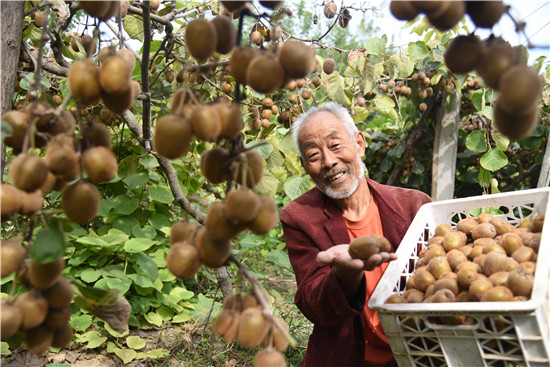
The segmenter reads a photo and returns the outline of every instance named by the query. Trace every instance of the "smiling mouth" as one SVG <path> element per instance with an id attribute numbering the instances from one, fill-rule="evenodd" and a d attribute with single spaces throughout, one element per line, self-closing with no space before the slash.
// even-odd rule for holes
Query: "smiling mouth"
<path id="1" fill-rule="evenodd" d="M 339 172 L 341 173 L 338 173 L 330 177 L 327 177 L 327 181 L 329 182 L 333 182 L 335 181 L 344 175 L 344 172 Z"/>

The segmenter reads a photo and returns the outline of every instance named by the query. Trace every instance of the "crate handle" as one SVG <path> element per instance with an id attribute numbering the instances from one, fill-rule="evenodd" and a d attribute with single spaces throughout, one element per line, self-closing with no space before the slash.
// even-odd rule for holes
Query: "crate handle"
<path id="1" fill-rule="evenodd" d="M 434 330 L 475 330 L 479 328 L 479 321 L 475 318 L 474 317 L 475 322 L 472 324 L 462 324 L 458 325 L 446 324 L 438 324 L 434 323 L 429 320 L 430 317 L 428 317 L 424 320 L 426 325 L 427 326 Z"/>

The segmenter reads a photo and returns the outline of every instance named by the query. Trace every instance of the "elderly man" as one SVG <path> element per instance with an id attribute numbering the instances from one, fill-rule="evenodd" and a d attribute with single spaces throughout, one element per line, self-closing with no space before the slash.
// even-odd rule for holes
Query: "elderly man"
<path id="1" fill-rule="evenodd" d="M 299 148 L 302 165 L 314 182 L 316 187 L 290 202 L 281 212 L 280 216 L 291 263 L 295 273 L 298 287 L 295 299 L 297 306 L 314 325 L 302 366 L 311 367 L 323 367 L 394 366 L 395 361 L 375 311 L 367 307 L 368 300 L 389 262 L 396 259 L 395 251 L 421 205 L 430 201 L 430 197 L 419 191 L 383 185 L 364 177 L 365 167 L 361 159 L 365 153 L 365 141 L 363 133 L 357 129 L 348 111 L 337 103 L 331 102 L 319 108 L 313 108 L 301 116 L 292 126 L 294 138 Z M 352 259 L 348 253 L 348 243 L 355 238 L 373 234 L 384 235 L 392 245 L 392 253 L 381 253 L 364 260 Z"/>

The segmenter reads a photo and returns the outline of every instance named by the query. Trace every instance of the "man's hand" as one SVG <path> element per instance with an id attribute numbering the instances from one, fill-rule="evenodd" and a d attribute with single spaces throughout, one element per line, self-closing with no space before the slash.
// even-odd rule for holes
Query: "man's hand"
<path id="1" fill-rule="evenodd" d="M 359 259 L 352 259 L 348 251 L 349 245 L 345 244 L 340 245 L 336 245 L 325 251 L 320 252 L 317 256 L 317 261 L 322 263 L 331 265 L 340 270 L 346 272 L 346 271 L 353 272 L 360 270 L 365 270 L 369 271 L 386 262 L 392 261 L 398 259 L 395 253 L 382 252 L 378 254 L 373 255 L 367 259 L 363 260 Z"/>

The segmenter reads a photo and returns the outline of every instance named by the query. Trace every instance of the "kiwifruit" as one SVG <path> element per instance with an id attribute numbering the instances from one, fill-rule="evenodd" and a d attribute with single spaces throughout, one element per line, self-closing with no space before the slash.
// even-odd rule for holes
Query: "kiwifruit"
<path id="1" fill-rule="evenodd" d="M 66 346 L 72 341 L 73 335 L 73 330 L 71 326 L 68 323 L 63 326 L 54 330 L 54 335 L 53 339 L 51 343 L 51 346 L 55 348 L 62 348 Z"/>
<path id="2" fill-rule="evenodd" d="M 222 128 L 218 111 L 215 105 L 199 105 L 192 113 L 190 120 L 195 135 L 200 139 L 206 141 L 213 141 L 217 140 Z"/>
<path id="3" fill-rule="evenodd" d="M 98 58 L 101 64 L 102 63 L 108 58 L 108 57 L 113 56 L 116 54 L 116 48 L 112 46 L 107 46 L 101 48 L 98 54 Z"/>
<path id="4" fill-rule="evenodd" d="M 212 330 L 217 334 L 223 338 L 230 329 L 235 322 L 239 323 L 239 313 L 232 309 L 223 309 L 214 319 L 212 326 Z"/>
<path id="5" fill-rule="evenodd" d="M 496 235 L 496 230 L 494 226 L 490 223 L 482 223 L 472 229 L 471 234 L 472 238 L 475 240 L 479 238 L 494 238 Z"/>
<path id="6" fill-rule="evenodd" d="M 463 231 L 457 230 L 459 231 L 452 231 L 448 233 L 444 236 L 442 246 L 445 251 L 448 252 L 454 249 L 457 249 L 467 244 L 467 234 Z M 477 222 L 474 224 L 477 226 Z"/>
<path id="7" fill-rule="evenodd" d="M 257 45 L 255 46 L 260 46 L 262 45 L 264 41 L 264 37 L 263 36 L 260 32 L 256 30 L 257 31 L 252 31 L 249 36 L 250 41 L 251 43 Z"/>
<path id="8" fill-rule="evenodd" d="M 534 281 L 534 276 L 526 270 L 521 268 L 519 268 L 509 273 L 507 281 L 507 286 L 512 292 L 515 296 L 519 296 L 530 297 Z"/>
<path id="9" fill-rule="evenodd" d="M 492 214 L 486 213 L 482 213 L 478 215 L 477 218 L 478 223 L 482 223 L 489 222 L 493 219 L 495 218 Z"/>
<path id="10" fill-rule="evenodd" d="M 32 258 L 29 264 L 29 268 L 28 277 L 30 282 L 35 288 L 43 290 L 52 287 L 59 279 L 64 268 L 65 262 L 62 256 L 52 261 L 45 263 L 41 263 L 33 259 Z"/>
<path id="11" fill-rule="evenodd" d="M 221 127 L 221 130 L 219 134 L 219 138 L 226 139 L 232 139 L 240 134 L 244 126 L 244 123 L 241 110 L 237 104 L 229 103 L 218 103 L 214 105 L 217 110 Z"/>
<path id="12" fill-rule="evenodd" d="M 247 224 L 249 229 L 256 234 L 262 235 L 267 233 L 274 228 L 278 220 L 278 209 L 277 205 L 274 200 L 268 197 L 263 196 L 259 198 L 260 208 L 256 216 L 252 221 Z"/>
<path id="13" fill-rule="evenodd" d="M 74 63 L 69 67 L 68 76 L 68 84 L 72 95 L 76 100 L 85 105 L 91 105 L 96 103 L 101 97 L 101 93 L 99 80 L 100 76 L 100 69 L 89 60 L 85 59 Z"/>
<path id="14" fill-rule="evenodd" d="M 26 347 L 29 352 L 36 355 L 39 355 L 47 351 L 50 345 L 52 344 L 54 336 L 54 331 L 50 328 L 45 325 L 42 325 L 28 330 L 25 330 L 23 334 L 23 340 Z"/>
<path id="15" fill-rule="evenodd" d="M 45 325 L 53 329 L 56 329 L 62 327 L 70 321 L 71 315 L 71 309 L 67 306 L 68 307 L 56 308 L 49 308 L 48 313 L 44 322 Z"/>
<path id="16" fill-rule="evenodd" d="M 535 128 L 539 118 L 537 102 L 535 101 L 532 106 L 523 111 L 516 113 L 507 111 L 504 106 L 504 101 L 499 97 L 496 102 L 494 109 L 494 117 L 493 119 L 495 126 L 500 133 L 511 139 L 519 140 L 529 135 Z"/>
<path id="17" fill-rule="evenodd" d="M 193 277 L 198 271 L 201 265 L 197 248 L 187 241 L 173 243 L 166 258 L 166 267 L 171 273 L 180 278 L 185 279 Z"/>
<path id="18" fill-rule="evenodd" d="M 284 2 L 281 0 L 260 0 L 259 3 L 263 6 L 267 8 L 272 9 L 276 8 L 282 4 Z"/>
<path id="19" fill-rule="evenodd" d="M 442 14 L 447 10 L 449 6 L 448 1 L 423 1 L 417 0 L 419 1 L 410 1 L 411 5 L 416 11 L 430 15 L 436 17 Z"/>
<path id="20" fill-rule="evenodd" d="M 444 55 L 445 64 L 449 69 L 451 71 L 456 74 L 466 74 L 474 70 L 480 61 L 484 51 L 484 45 L 477 37 L 473 35 L 462 35 L 458 36 L 452 40 Z"/>
<path id="21" fill-rule="evenodd" d="M 78 157 L 74 149 L 74 145 L 65 144 L 61 142 L 57 143 L 53 142 L 48 146 L 44 158 L 44 160 L 48 167 L 51 172 L 57 175 L 62 175 L 67 173 L 73 170 L 74 166 L 78 164 Z"/>
<path id="22" fill-rule="evenodd" d="M 125 48 L 120 48 L 122 49 L 117 50 L 115 54 L 115 56 L 124 59 L 131 73 L 134 69 L 136 64 L 136 57 L 133 51 L 129 49 Z"/>
<path id="23" fill-rule="evenodd" d="M 522 239 L 518 234 L 514 233 L 506 233 L 502 235 L 501 244 L 504 249 L 509 257 L 512 253 L 520 247 L 524 245 Z"/>
<path id="24" fill-rule="evenodd" d="M 477 264 L 473 262 L 469 261 L 467 262 L 465 262 L 458 264 L 455 270 L 457 273 L 464 268 L 468 268 L 473 270 L 479 273 L 483 272 L 482 271 L 481 267 Z"/>
<path id="25" fill-rule="evenodd" d="M 51 135 L 70 134 L 74 131 L 75 124 L 75 120 L 73 115 L 67 110 L 63 110 L 58 118 L 53 123 L 49 125 L 46 131 L 48 133 Z"/>
<path id="26" fill-rule="evenodd" d="M 271 41 L 275 41 L 279 39 L 281 37 L 282 33 L 281 27 L 275 26 L 270 29 L 269 33 Z"/>
<path id="27" fill-rule="evenodd" d="M 430 237 L 427 242 L 427 246 L 429 247 L 432 245 L 436 244 L 442 246 L 443 242 L 444 236 L 432 236 L 434 237 Z"/>
<path id="28" fill-rule="evenodd" d="M 424 297 L 424 292 L 420 291 L 416 289 L 409 289 L 404 293 L 403 297 L 407 300 L 407 303 L 420 303 L 423 301 Z"/>
<path id="29" fill-rule="evenodd" d="M 455 279 L 451 277 L 444 277 L 446 278 L 441 278 L 435 281 L 434 286 L 434 292 L 436 292 L 442 289 L 447 289 L 451 291 L 456 295 L 459 293 L 459 287 L 457 279 Z M 450 274 L 455 274 L 451 272 Z"/>
<path id="30" fill-rule="evenodd" d="M 254 367 L 286 367 L 286 361 L 284 356 L 281 352 L 276 349 L 271 347 L 267 347 L 258 351 L 254 358 Z"/>
<path id="31" fill-rule="evenodd" d="M 466 1 L 466 11 L 472 21 L 476 27 L 481 28 L 492 28 L 500 19 L 505 10 L 505 6 L 501 0 L 495 0 L 493 1 Z"/>
<path id="32" fill-rule="evenodd" d="M 447 259 L 452 270 L 454 271 L 456 268 L 461 262 L 468 261 L 468 260 L 465 254 L 461 251 L 457 249 L 453 249 L 447 253 Z"/>
<path id="33" fill-rule="evenodd" d="M 185 41 L 188 50 L 192 57 L 199 60 L 205 60 L 212 56 L 216 50 L 218 43 L 218 36 L 216 28 L 214 24 L 208 20 L 203 18 L 197 18 L 199 19 L 194 19 L 189 22 L 185 30 Z"/>
<path id="34" fill-rule="evenodd" d="M 370 236 L 364 236 L 353 239 L 349 245 L 348 251 L 351 257 L 355 259 L 366 259 L 370 258 L 373 254 L 378 254 L 380 251 L 378 243 L 374 237 Z"/>
<path id="35" fill-rule="evenodd" d="M 306 100 L 310 99 L 312 96 L 313 92 L 311 88 L 304 88 L 301 93 L 302 98 Z"/>
<path id="36" fill-rule="evenodd" d="M 453 229 L 449 224 L 445 223 L 441 223 L 436 226 L 434 230 L 434 236 L 444 236 L 449 232 L 453 230 Z"/>
<path id="37" fill-rule="evenodd" d="M 433 275 L 436 280 L 440 278 L 440 276 L 446 272 L 452 271 L 452 270 L 446 256 L 437 256 L 433 258 L 428 262 L 428 271 Z"/>
<path id="38" fill-rule="evenodd" d="M 288 78 L 303 78 L 309 73 L 312 68 L 314 57 L 314 53 L 309 46 L 302 42 L 289 40 L 285 42 L 279 51 L 278 54 L 280 62 L 284 71 L 284 75 Z"/>
<path id="39" fill-rule="evenodd" d="M 101 197 L 99 191 L 95 185 L 80 180 L 66 187 L 62 194 L 62 208 L 68 219 L 79 224 L 84 224 L 86 223 L 95 217 L 99 209 L 99 205 Z"/>
<path id="40" fill-rule="evenodd" d="M 85 50 L 87 55 L 89 56 L 93 55 L 96 51 L 97 49 L 97 45 L 95 41 L 90 35 L 86 34 L 84 34 L 81 38 L 81 43 Z"/>
<path id="41" fill-rule="evenodd" d="M 109 110 L 119 114 L 125 111 L 131 107 L 134 101 L 139 95 L 141 91 L 141 87 L 137 81 L 133 80 L 129 80 L 129 85 L 128 89 L 124 92 L 120 94 L 112 94 L 108 93 L 104 90 L 101 91 L 101 94 L 103 103 Z"/>
<path id="42" fill-rule="evenodd" d="M 115 176 L 118 169 L 118 165 L 115 156 L 111 150 L 103 146 L 99 146 L 88 149 L 82 154 L 81 161 L 83 169 L 91 181 L 97 183 L 101 183 L 109 181 Z"/>
<path id="43" fill-rule="evenodd" d="M 488 254 L 492 252 L 497 252 L 506 255 L 506 252 L 502 246 L 501 246 L 496 242 L 491 242 L 489 243 L 483 247 L 482 252 L 484 254 Z"/>
<path id="44" fill-rule="evenodd" d="M 390 3 L 390 12 L 396 19 L 409 21 L 414 19 L 419 15 L 419 11 L 412 6 L 413 1 L 403 0 L 392 0 Z"/>
<path id="45" fill-rule="evenodd" d="M 240 154 L 238 158 L 239 160 L 238 170 L 236 178 L 237 181 L 240 185 L 251 188 L 255 186 L 261 179 L 263 174 L 263 159 L 259 152 L 253 149 L 249 149 L 242 154 Z"/>
<path id="46" fill-rule="evenodd" d="M 457 281 L 459 285 L 462 289 L 468 289 L 473 280 L 477 279 L 478 275 L 477 271 L 471 268 L 463 268 L 457 271 Z"/>
<path id="47" fill-rule="evenodd" d="M 542 232 L 543 227 L 545 218 L 545 215 L 539 214 L 534 217 L 532 223 L 530 227 L 530 230 L 533 232 Z"/>
<path id="48" fill-rule="evenodd" d="M 253 292 L 247 292 L 243 297 L 243 310 L 254 307 L 258 307 L 260 306 L 260 302 L 259 302 L 257 297 L 256 296 Z"/>
<path id="49" fill-rule="evenodd" d="M 21 153 L 10 163 L 9 170 L 9 176 L 16 188 L 28 192 L 33 192 L 40 188 L 46 180 L 49 170 L 44 160 L 31 153 Z"/>
<path id="50" fill-rule="evenodd" d="M 446 252 L 445 251 L 441 245 L 433 245 L 428 248 L 424 254 L 423 258 L 426 263 L 425 265 L 433 258 L 439 256 L 445 256 Z"/>
<path id="51" fill-rule="evenodd" d="M 74 294 L 74 290 L 71 284 L 65 277 L 61 276 L 56 283 L 52 286 L 46 289 L 42 290 L 42 294 L 48 302 L 49 307 L 54 308 L 60 308 L 67 307 L 71 304 Z"/>
<path id="52" fill-rule="evenodd" d="M 486 86 L 497 90 L 501 90 L 501 76 L 516 63 L 517 57 L 516 51 L 511 47 L 509 43 L 505 42 L 500 39 L 496 39 L 488 42 L 484 54 L 480 59 L 475 69 L 478 74 L 483 80 Z"/>
<path id="53" fill-rule="evenodd" d="M 520 265 L 516 260 L 511 257 L 508 257 L 507 261 L 507 265 L 505 270 L 509 272 L 516 270 Z"/>
<path id="54" fill-rule="evenodd" d="M 518 267 L 523 269 L 534 275 L 536 268 L 536 262 L 534 261 L 525 261 L 521 263 L 520 263 Z"/>
<path id="55" fill-rule="evenodd" d="M 247 46 L 239 46 L 234 49 L 231 56 L 229 65 L 231 73 L 238 83 L 247 84 L 247 80 L 246 77 L 249 64 L 251 60 L 260 54 L 259 50 L 255 48 Z"/>
<path id="56" fill-rule="evenodd" d="M 519 65 L 511 68 L 504 72 L 500 80 L 500 89 L 502 93 L 498 100 L 501 102 L 500 108 L 511 113 L 519 113 L 525 111 L 530 108 L 537 99 L 542 87 L 541 79 L 536 71 L 531 67 L 524 65 Z"/>
<path id="57" fill-rule="evenodd" d="M 473 259 L 473 262 L 477 264 L 483 269 L 483 264 L 485 259 L 487 255 L 488 254 L 481 254 L 477 256 L 477 257 Z"/>
<path id="58" fill-rule="evenodd" d="M 260 208 L 260 203 L 258 195 L 246 189 L 231 190 L 225 199 L 225 210 L 226 216 L 229 220 L 236 221 L 240 223 L 247 223 L 253 220 L 256 216 Z"/>
<path id="59" fill-rule="evenodd" d="M 329 18 L 329 19 L 334 17 L 335 15 L 336 17 L 337 9 L 338 9 L 337 4 L 333 1 L 331 0 L 324 5 L 324 13 L 325 17 Z"/>
<path id="60" fill-rule="evenodd" d="M 246 73 L 246 83 L 257 92 L 267 94 L 271 93 L 282 86 L 284 82 L 285 73 L 279 59 L 271 55 L 265 54 L 267 55 L 258 55 L 253 58 L 248 65 Z"/>
<path id="61" fill-rule="evenodd" d="M 323 63 L 322 67 L 324 72 L 327 74 L 332 74 L 335 70 L 336 65 L 334 59 L 332 58 L 326 58 Z"/>
<path id="62" fill-rule="evenodd" d="M 268 119 L 272 116 L 272 112 L 271 109 L 265 109 L 263 110 L 261 115 L 262 119 Z"/>
<path id="63" fill-rule="evenodd" d="M 504 271 L 506 271 L 508 255 L 499 252 L 493 251 L 488 253 L 483 262 L 483 271 L 486 276 L 489 276 L 494 273 Z"/>
<path id="64" fill-rule="evenodd" d="M 434 276 L 427 270 L 417 270 L 414 275 L 414 283 L 416 288 L 420 291 L 425 292 L 428 287 L 429 286 L 434 284 L 436 280 Z"/>
<path id="65" fill-rule="evenodd" d="M 286 322 L 280 317 L 273 317 L 273 321 L 270 330 L 262 342 L 262 346 L 266 349 L 269 345 L 270 337 L 272 338 L 272 347 L 276 349 L 277 351 L 282 352 L 288 347 L 289 343 L 288 339 L 286 338 L 285 333 L 289 333 L 289 328 Z"/>
<path id="66" fill-rule="evenodd" d="M 201 261 L 208 267 L 215 268 L 222 266 L 228 258 L 231 252 L 231 245 L 229 241 L 216 238 L 214 235 L 207 231 L 205 227 L 200 227 L 196 234 L 195 241 Z"/>
<path id="67" fill-rule="evenodd" d="M 130 83 L 132 70 L 129 67 L 127 62 L 121 57 L 116 55 L 105 59 L 101 66 L 100 65 L 99 80 L 101 90 L 112 95 L 119 95 L 127 92 L 130 87 Z"/>
<path id="68" fill-rule="evenodd" d="M 527 246 L 522 246 L 512 253 L 511 257 L 519 263 L 521 264 L 522 262 L 529 261 L 536 261 L 537 257 L 537 255 L 533 249 Z"/>
<path id="69" fill-rule="evenodd" d="M 232 239 L 244 229 L 245 225 L 229 220 L 226 214 L 226 204 L 221 202 L 215 202 L 209 207 L 205 221 L 206 230 L 216 235 L 216 237 L 222 240 L 228 240 Z"/>
<path id="70" fill-rule="evenodd" d="M 22 196 L 22 203 L 21 214 L 26 215 L 31 215 L 41 210 L 43 206 L 43 192 L 39 189 L 31 193 L 27 193 L 23 191 L 21 192 Z"/>
<path id="71" fill-rule="evenodd" d="M 492 273 L 488 278 L 493 284 L 493 286 L 501 286 L 506 285 L 507 279 L 509 275 L 509 271 L 500 271 Z"/>
<path id="72" fill-rule="evenodd" d="M 249 308 L 243 311 L 240 317 L 237 337 L 241 345 L 247 348 L 253 348 L 259 346 L 269 330 L 269 324 L 265 318 L 261 309 L 257 307 L 255 308 Z"/>
<path id="73" fill-rule="evenodd" d="M 174 81 L 175 77 L 175 73 L 173 69 L 171 68 L 168 68 L 164 69 L 164 78 L 166 82 L 171 83 Z"/>
<path id="74" fill-rule="evenodd" d="M 29 291 L 31 292 L 26 292 L 19 295 L 15 298 L 14 305 L 20 310 L 22 314 L 21 329 L 30 329 L 38 326 L 43 323 L 46 317 L 48 309 L 48 304 L 45 298 L 37 291 Z"/>
<path id="75" fill-rule="evenodd" d="M 466 10 L 466 6 L 464 1 L 419 1 L 426 3 L 438 3 L 436 2 L 447 4 L 440 8 L 445 8 L 442 12 L 435 11 L 431 13 L 426 12 L 428 20 L 435 28 L 441 31 L 445 31 L 449 29 L 458 24 L 465 14 Z M 417 4 L 417 1 L 412 2 Z"/>
<path id="76" fill-rule="evenodd" d="M 241 294 L 233 294 L 228 297 L 224 298 L 224 300 L 222 308 L 226 310 L 232 310 L 240 314 L 243 310 L 243 298 Z"/>
<path id="77" fill-rule="evenodd" d="M 174 159 L 180 157 L 186 152 L 193 134 L 193 129 L 189 120 L 181 116 L 168 114 L 161 117 L 157 121 L 153 138 L 153 144 L 156 151 L 160 155 L 169 159 Z"/>
<path id="78" fill-rule="evenodd" d="M 27 253 L 26 249 L 20 244 L 15 240 L 3 240 L 0 244 L 0 252 L 1 268 L 0 266 L 1 277 L 3 278 L 17 271 L 22 265 L 26 257 Z"/>
<path id="79" fill-rule="evenodd" d="M 187 241 L 191 240 L 198 226 L 197 223 L 188 221 L 187 220 L 183 220 L 174 223 L 171 227 L 170 232 L 170 243 L 172 244 L 178 242 Z"/>
<path id="80" fill-rule="evenodd" d="M 0 188 L 1 216 L 1 220 L 4 221 L 8 220 L 12 215 L 20 211 L 22 207 L 23 203 L 23 194 L 24 192 L 12 185 L 7 183 L 2 183 Z"/>
<path id="81" fill-rule="evenodd" d="M 2 115 L 1 120 L 7 122 L 11 127 L 12 131 L 10 136 L 5 137 L 4 142 L 7 146 L 14 148 L 15 150 L 19 150 L 22 146 L 26 133 L 28 125 L 28 116 L 23 112 L 16 110 L 12 110 Z"/>
<path id="82" fill-rule="evenodd" d="M 473 217 L 468 217 L 461 219 L 457 224 L 456 229 L 459 231 L 463 232 L 467 235 L 469 235 L 472 229 L 478 225 L 479 224 L 477 220 Z"/>
<path id="83" fill-rule="evenodd" d="M 496 217 L 489 221 L 495 228 L 497 236 L 498 235 L 503 235 L 512 231 L 512 227 L 505 219 Z"/>
<path id="84" fill-rule="evenodd" d="M 490 289 L 494 286 L 493 285 L 491 281 L 484 277 L 479 277 L 478 275 L 478 278 L 472 281 L 469 287 L 469 293 L 471 297 L 474 301 L 479 301 L 483 295 L 484 294 Z"/>
<path id="85" fill-rule="evenodd" d="M 459 248 L 458 250 L 461 251 L 469 260 L 471 252 L 473 248 L 473 244 L 469 243 L 471 244 L 468 244 Z"/>
<path id="86" fill-rule="evenodd" d="M 40 11 L 33 11 L 31 14 L 31 20 L 33 21 L 33 25 L 38 28 L 43 27 L 46 22 L 46 18 L 45 14 Z"/>
<path id="87" fill-rule="evenodd" d="M 112 143 L 111 136 L 108 128 L 104 124 L 93 122 L 87 125 L 82 133 L 82 141 L 83 149 L 87 149 L 96 146 L 103 146 L 110 149 Z"/>
<path id="88" fill-rule="evenodd" d="M 0 314 L 1 322 L 0 320 L 1 330 L 0 334 L 3 341 L 16 333 L 20 327 L 23 317 L 21 310 L 12 303 L 2 299 L 1 308 L 2 312 Z"/>
<path id="89" fill-rule="evenodd" d="M 454 292 L 449 289 L 445 288 L 435 291 L 432 300 L 433 303 L 438 303 L 455 302 L 456 300 L 456 296 Z"/>
<path id="90" fill-rule="evenodd" d="M 210 182 L 214 184 L 218 184 L 222 182 L 226 179 L 229 172 L 229 153 L 225 147 L 216 146 L 209 150 L 205 150 L 201 155 L 200 168 L 203 174 Z"/>
<path id="91" fill-rule="evenodd" d="M 79 3 L 80 7 L 89 15 L 100 19 L 105 20 L 105 16 L 111 11 L 112 1 L 90 0 L 80 0 Z"/>

